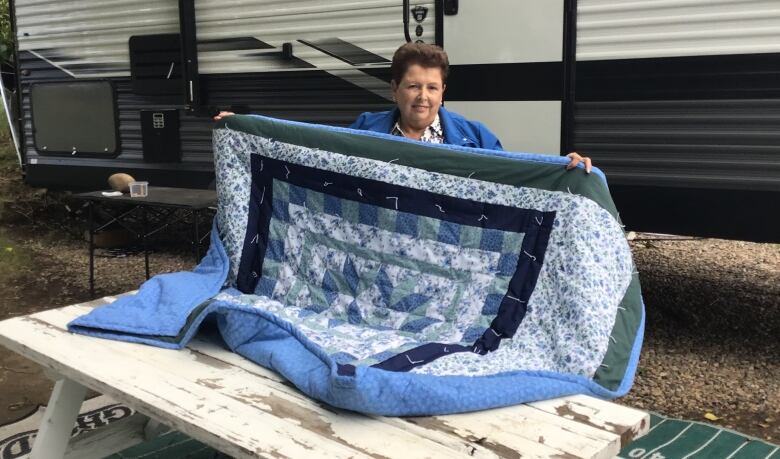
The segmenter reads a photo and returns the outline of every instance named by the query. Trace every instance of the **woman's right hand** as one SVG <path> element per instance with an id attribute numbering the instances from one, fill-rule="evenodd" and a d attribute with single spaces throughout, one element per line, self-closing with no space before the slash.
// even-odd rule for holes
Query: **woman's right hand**
<path id="1" fill-rule="evenodd" d="M 220 111 L 218 115 L 214 116 L 213 119 L 214 121 L 218 121 L 225 117 L 235 115 L 235 113 L 227 111 Z"/>

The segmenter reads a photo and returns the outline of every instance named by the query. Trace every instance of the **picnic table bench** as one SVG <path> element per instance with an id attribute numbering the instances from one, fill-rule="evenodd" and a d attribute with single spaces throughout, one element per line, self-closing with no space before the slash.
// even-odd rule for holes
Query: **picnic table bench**
<path id="1" fill-rule="evenodd" d="M 144 439 L 118 422 L 114 429 L 124 429 L 124 441 L 90 441 L 68 446 L 72 427 L 88 388 L 110 396 L 159 423 L 182 432 L 226 454 L 240 458 L 267 457 L 316 457 L 327 458 L 382 457 L 412 459 L 417 457 L 438 458 L 466 457 L 487 458 L 544 457 L 579 458 L 604 458 L 616 456 L 620 449 L 649 429 L 649 414 L 592 397 L 580 395 L 473 413 L 425 417 L 380 417 L 340 410 L 308 398 L 280 376 L 225 349 L 217 340 L 197 336 L 183 351 L 173 351 L 144 345 L 92 338 L 67 332 L 66 323 L 96 307 L 116 299 L 109 297 L 93 301 L 0 321 L 0 343 L 56 373 L 57 380 L 33 447 L 32 458 L 103 457 Z"/>

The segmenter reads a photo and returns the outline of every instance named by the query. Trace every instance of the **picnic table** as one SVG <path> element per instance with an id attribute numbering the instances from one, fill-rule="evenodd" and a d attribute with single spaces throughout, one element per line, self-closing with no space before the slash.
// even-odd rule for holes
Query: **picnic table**
<path id="1" fill-rule="evenodd" d="M 118 429 L 116 434 L 103 433 L 80 444 L 68 445 L 72 428 L 88 388 L 116 399 L 159 423 L 182 432 L 226 454 L 240 458 L 271 457 L 311 457 L 332 458 L 381 457 L 411 459 L 419 457 L 436 458 L 468 457 L 485 458 L 546 457 L 585 458 L 612 458 L 620 449 L 649 430 L 649 413 L 590 397 L 580 395 L 479 412 L 427 417 L 380 417 L 345 411 L 308 398 L 279 375 L 227 350 L 217 340 L 199 335 L 181 352 L 144 345 L 93 338 L 67 332 L 66 323 L 115 298 L 109 297 L 93 301 L 0 321 L 0 343 L 56 373 L 57 380 L 33 447 L 32 458 L 103 457 L 143 440 L 143 436 L 120 422 L 105 429 Z"/>

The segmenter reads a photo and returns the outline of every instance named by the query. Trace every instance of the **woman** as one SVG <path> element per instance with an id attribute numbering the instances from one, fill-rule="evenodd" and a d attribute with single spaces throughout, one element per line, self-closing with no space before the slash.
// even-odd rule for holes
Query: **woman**
<path id="1" fill-rule="evenodd" d="M 469 120 L 458 114 L 448 111 L 442 105 L 449 67 L 447 53 L 438 46 L 421 43 L 405 43 L 394 54 L 391 66 L 391 89 L 396 106 L 393 110 L 373 113 L 368 112 L 361 114 L 350 128 L 393 134 L 424 142 L 448 144 L 497 150 L 503 150 L 500 141 L 489 129 L 479 122 Z M 591 159 L 572 152 L 567 155 L 570 161 L 566 168 L 574 169 L 580 162 L 584 162 L 587 174 L 591 171 Z M 228 112 L 222 112 L 213 119 L 217 120 L 234 113 Z"/>
<path id="2" fill-rule="evenodd" d="M 481 123 L 468 120 L 461 116 L 445 109 L 442 105 L 448 72 L 448 61 L 446 53 L 437 46 L 418 43 L 407 43 L 399 48 L 394 54 L 391 69 L 391 89 L 396 108 L 389 111 L 374 113 L 364 113 L 349 127 L 357 129 L 388 133 L 430 143 L 440 143 L 498 150 L 502 150 L 500 142 L 496 136 Z"/>

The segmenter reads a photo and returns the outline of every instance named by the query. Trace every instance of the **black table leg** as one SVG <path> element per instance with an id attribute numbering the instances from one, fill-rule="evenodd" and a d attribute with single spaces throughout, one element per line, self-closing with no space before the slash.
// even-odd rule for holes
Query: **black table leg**
<path id="1" fill-rule="evenodd" d="M 145 206 L 140 206 L 140 210 L 142 214 L 142 230 L 141 234 L 142 244 L 142 248 L 144 253 L 145 263 L 145 272 L 147 281 L 150 277 L 149 254 L 147 243 L 147 214 Z"/>
<path id="2" fill-rule="evenodd" d="M 91 200 L 88 203 L 88 220 L 89 242 L 89 280 L 90 298 L 94 299 L 95 295 L 94 288 L 94 231 L 93 208 L 94 204 Z"/>
<path id="3" fill-rule="evenodd" d="M 200 243 L 199 224 L 199 220 L 200 210 L 196 210 L 193 212 L 194 226 L 194 248 L 195 260 L 196 266 L 200 261 Z"/>

